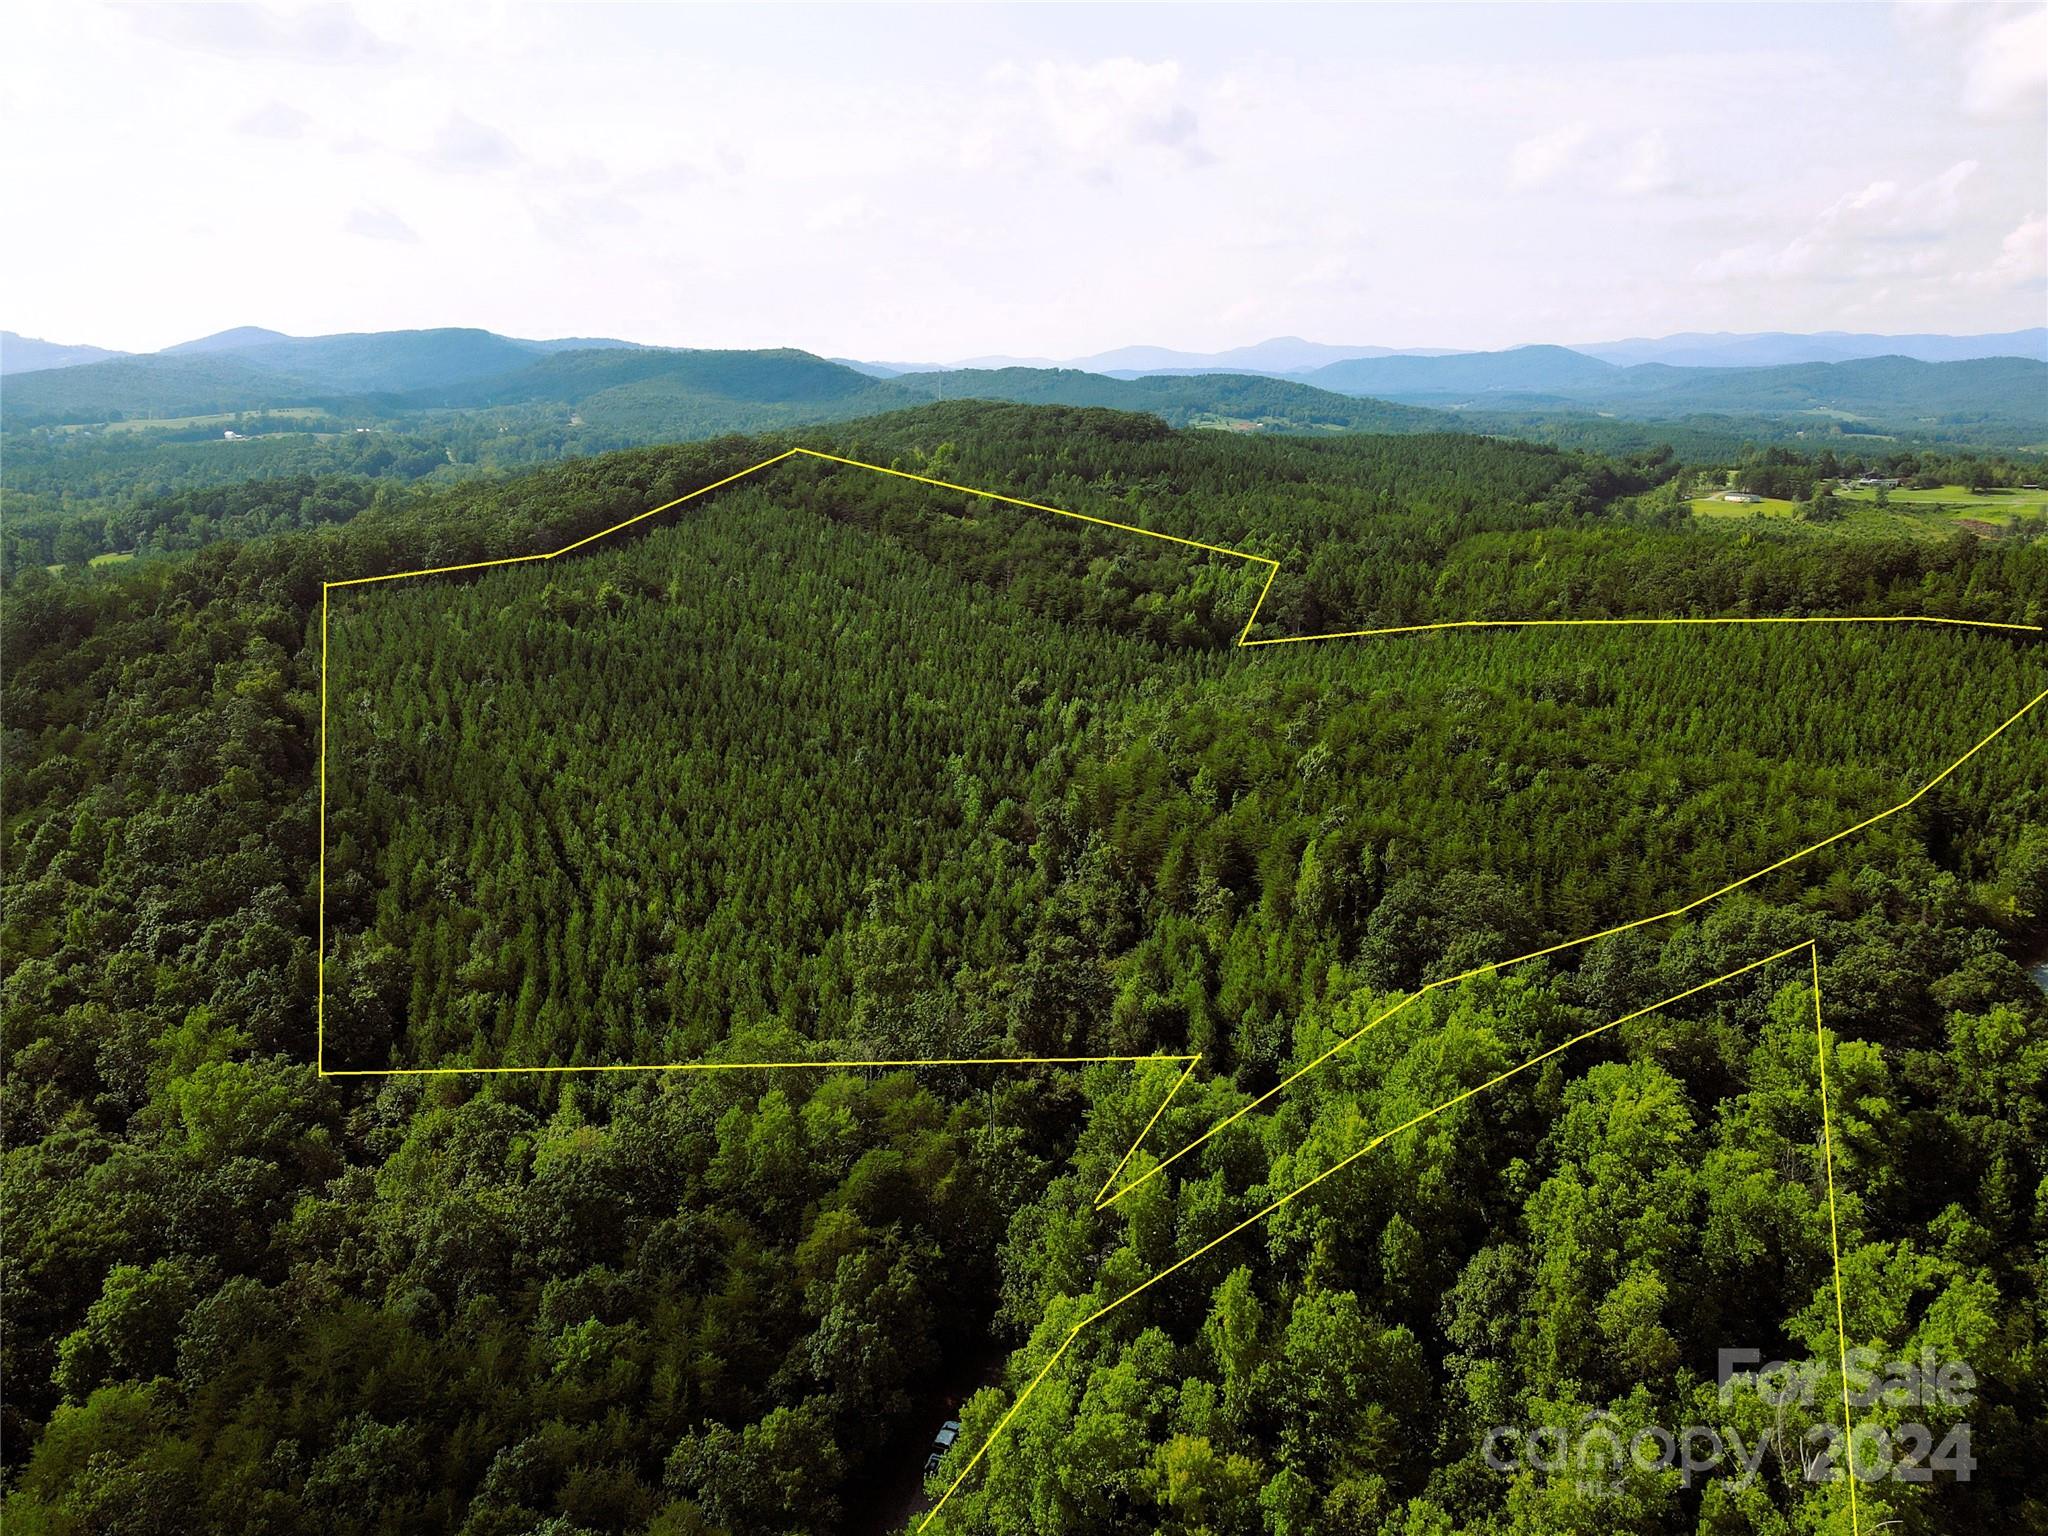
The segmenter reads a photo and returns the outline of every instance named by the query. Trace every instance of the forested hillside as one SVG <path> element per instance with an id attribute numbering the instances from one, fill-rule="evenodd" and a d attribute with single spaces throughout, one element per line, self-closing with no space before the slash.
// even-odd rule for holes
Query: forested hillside
<path id="1" fill-rule="evenodd" d="M 1687 914 L 1524 963 L 1515 957 L 1684 904 L 1902 802 L 2048 687 L 2035 637 L 1930 627 L 1496 631 L 1235 649 L 1264 576 L 1241 562 L 861 471 L 796 460 L 558 560 L 333 591 L 321 678 L 322 582 L 554 550 L 798 443 L 1280 560 L 1256 638 L 1454 618 L 1917 613 L 2033 624 L 2048 607 L 2048 552 L 2032 542 L 1725 535 L 1658 503 L 1674 465 L 1446 434 L 1305 439 L 1174 432 L 1152 415 L 948 402 L 869 421 L 624 453 L 398 496 L 324 480 L 194 493 L 152 525 L 206 546 L 90 573 L 14 566 L 5 603 L 4 1222 L 7 1526 L 27 1532 L 893 1533 L 942 1493 L 1081 1320 L 1401 1123 L 1584 1031 L 1812 939 L 1825 1003 L 1846 1334 L 1889 1360 L 1929 1350 L 1976 1373 L 1968 1405 L 1868 1405 L 1859 1422 L 1967 1430 L 1971 1476 L 1863 1484 L 1863 1529 L 2029 1533 L 2048 1521 L 2048 1381 L 2038 1344 L 2048 1221 L 2048 1003 L 2024 967 L 2048 938 L 2048 761 L 2038 708 L 1902 812 Z M 931 1527 L 947 1536 L 1441 1536 L 1846 1531 L 1845 1485 L 1801 1475 L 1841 1406 L 1812 996 L 1803 955 L 1647 1013 L 1405 1133 L 1082 1331 Z M 348 1068 L 1200 1052 L 1103 1210 L 1095 1197 L 1179 1072 L 1162 1066 L 319 1077 L 313 1065 L 325 747 L 326 1065 Z M 1579 1432 L 1590 1414 L 1617 1431 L 1709 1424 L 1760 1445 L 1757 1476 L 1488 1460 L 1491 1430 Z M 1778 1407 L 1754 1374 L 1717 1389 L 1718 1350 L 1823 1362 L 1814 1396 Z M 1275 1096 L 1261 1096 L 1423 984 L 1470 969 Z M 916 1501 L 930 1433 L 956 1413 L 965 1433 Z"/>
<path id="2" fill-rule="evenodd" d="M 593 346 L 546 347 L 474 331 L 428 331 L 294 340 L 200 355 L 157 355 L 22 375 L 8 387 L 3 409 L 8 430 L 320 406 L 369 419 L 414 422 L 427 412 L 496 410 L 492 430 L 513 428 L 536 410 L 561 424 L 572 414 L 592 429 L 585 452 L 646 440 L 846 419 L 948 396 L 1155 411 L 1176 426 L 1200 417 L 1299 430 L 1423 430 L 1448 424 L 1441 416 L 1274 378 L 1221 374 L 1123 380 L 1069 369 L 952 370 L 881 379 L 796 349 L 696 350 Z"/>
<path id="3" fill-rule="evenodd" d="M 1120 380 L 1068 370 L 970 370 L 882 380 L 794 350 L 698 351 L 516 342 L 479 332 L 427 332 L 295 341 L 36 373 L 10 383 L 4 398 L 4 485 L 10 509 L 0 560 L 50 564 L 194 548 L 201 541 L 178 500 L 196 491 L 288 476 L 444 483 L 497 478 L 542 464 L 635 446 L 848 420 L 945 398 L 1144 410 L 1175 426 L 1206 426 L 1247 433 L 1440 432 L 1461 425 L 1443 413 L 1359 399 L 1286 381 L 1234 375 Z M 1588 446 L 1608 446 L 1594 430 Z"/>
<path id="4" fill-rule="evenodd" d="M 1 405 L 0 469 L 11 512 L 0 538 L 0 569 L 187 550 L 215 535 L 186 499 L 191 493 L 285 477 L 441 484 L 500 479 L 545 464 L 642 445 L 846 421 L 945 399 L 1111 408 L 1152 414 L 1169 425 L 1253 435 L 1474 434 L 1548 442 L 1608 458 L 1705 464 L 1741 461 L 1771 442 L 1852 458 L 1958 458 L 1957 443 L 1978 460 L 2020 464 L 2038 482 L 2045 422 L 2003 430 L 2011 404 L 2038 393 L 2038 362 L 2010 358 L 1944 366 L 1973 371 L 1937 399 L 1923 397 L 1927 365 L 1896 358 L 1856 364 L 1859 395 L 1842 395 L 1829 365 L 1774 369 L 1618 369 L 1559 347 L 1461 358 L 1390 358 L 1372 364 L 1463 366 L 1475 381 L 1502 365 L 1510 382 L 1534 379 L 1565 358 L 1568 372 L 1633 379 L 1630 403 L 1488 387 L 1431 398 L 1456 410 L 1426 409 L 1255 374 L 1181 374 L 1118 378 L 1070 369 L 1020 367 L 920 372 L 882 379 L 795 349 L 735 351 L 640 348 L 618 343 L 518 341 L 478 331 L 447 330 L 299 339 L 232 333 L 163 354 L 11 377 Z"/>

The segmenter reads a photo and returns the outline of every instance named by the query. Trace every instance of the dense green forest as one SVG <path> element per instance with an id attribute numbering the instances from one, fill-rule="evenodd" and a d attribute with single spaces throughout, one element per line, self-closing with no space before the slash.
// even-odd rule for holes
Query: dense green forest
<path id="1" fill-rule="evenodd" d="M 654 443 L 795 430 L 943 400 L 975 399 L 1147 412 L 1169 426 L 1253 435 L 1458 434 L 1550 443 L 1591 459 L 1631 465 L 1645 486 L 1740 469 L 1765 494 L 1807 496 L 1816 483 L 1859 468 L 1939 482 L 2014 484 L 2042 479 L 2038 431 L 1986 436 L 1907 419 L 1876 426 L 1838 416 L 1771 415 L 1760 406 L 1781 369 L 1736 370 L 1759 380 L 1756 402 L 1723 387 L 1709 409 L 1650 423 L 1564 403 L 1509 409 L 1492 393 L 1449 412 L 1342 394 L 1289 379 L 1240 374 L 1155 375 L 1124 379 L 1060 368 L 962 369 L 880 378 L 798 350 L 690 351 L 583 342 L 534 343 L 460 330 L 290 340 L 261 332 L 229 351 L 168 354 L 10 376 L 4 399 L 0 470 L 10 512 L 0 533 L 0 578 L 30 564 L 53 567 L 181 554 L 217 540 L 333 523 L 337 507 L 523 474 L 536 466 Z M 1623 370 L 1553 347 L 1577 371 L 1604 377 Z M 1976 439 L 2034 444 L 2032 449 L 1949 447 Z M 1386 359 L 1406 366 L 1458 359 Z M 1461 367 L 1492 367 L 1487 353 Z"/>
<path id="2" fill-rule="evenodd" d="M 1969 1474 L 1861 1484 L 1862 1528 L 2027 1533 L 2047 1523 L 2048 1002 L 2024 968 L 2048 937 L 2048 767 L 2037 709 L 1900 814 L 1684 915 L 1520 964 L 1515 957 L 1683 904 L 1900 803 L 2043 689 L 2034 638 L 1936 628 L 1505 631 L 1234 649 L 1263 579 L 1240 562 L 863 472 L 795 461 L 560 560 L 332 592 L 321 678 L 322 582 L 552 550 L 798 443 L 1280 560 L 1258 637 L 1465 617 L 1918 613 L 2032 623 L 2048 615 L 2048 549 L 2018 540 L 1723 536 L 1659 501 L 1680 466 L 1668 447 L 1624 457 L 1439 433 L 1323 439 L 1191 433 L 1111 411 L 951 402 L 796 434 L 639 449 L 520 475 L 402 491 L 350 476 L 182 491 L 144 524 L 161 557 L 88 572 L 14 561 L 5 602 L 4 1039 L 5 1521 L 23 1532 L 883 1533 L 913 1526 L 1081 1321 L 1386 1131 L 1585 1031 L 1812 939 L 1825 1003 L 1846 1331 L 1853 1346 L 1969 1364 L 1971 1402 L 1859 1407 L 1859 1423 L 1967 1431 Z M 1408 1131 L 1082 1331 L 932 1525 L 935 1532 L 1429 1536 L 1847 1532 L 1846 1486 L 1802 1475 L 1840 1404 L 1814 1017 L 1803 954 L 1643 1015 Z M 320 1077 L 313 1066 L 325 748 L 325 1064 L 345 1068 L 1200 1052 L 1123 1179 L 1231 1122 L 1104 1210 L 1094 1197 L 1179 1074 L 1177 1066 Z M 1757 1475 L 1489 1460 L 1492 1430 L 1581 1432 L 1590 1414 L 1617 1433 L 1706 1424 L 1758 1446 Z M 1781 1406 L 1753 1372 L 1718 1385 L 1720 1350 L 1822 1362 L 1817 1392 Z M 1472 968 L 1285 1089 L 1263 1095 L 1418 987 Z M 965 1433 L 919 1497 L 929 1436 L 950 1415 Z"/>
<path id="3" fill-rule="evenodd" d="M 689 352 L 614 347 L 538 356 L 514 349 L 522 364 L 505 377 L 466 377 L 369 396 L 342 397 L 334 392 L 365 377 L 361 362 L 318 387 L 291 388 L 279 372 L 254 369 L 242 394 L 222 394 L 214 382 L 229 360 L 205 358 L 122 359 L 108 375 L 71 368 L 19 376 L 8 385 L 1 477 L 11 505 L 0 562 L 74 565 L 101 555 L 151 555 L 188 550 L 217 537 L 248 537 L 249 526 L 193 519 L 190 492 L 228 488 L 246 502 L 254 485 L 285 477 L 373 479 L 390 487 L 500 477 L 542 464 L 645 444 L 792 428 L 958 397 L 1149 411 L 1170 425 L 1281 433 L 1431 432 L 1461 425 L 1444 413 L 1360 400 L 1286 381 L 1239 375 L 1121 380 L 1069 370 L 967 370 L 882 381 L 799 351 Z M 465 344 L 421 362 L 415 343 L 379 363 L 391 378 L 443 378 L 476 363 L 475 333 L 455 333 Z M 139 403 L 127 390 L 137 370 L 162 384 L 159 394 Z M 296 347 L 287 355 L 309 364 L 325 354 Z M 1586 446 L 1606 447 L 1592 431 Z"/>

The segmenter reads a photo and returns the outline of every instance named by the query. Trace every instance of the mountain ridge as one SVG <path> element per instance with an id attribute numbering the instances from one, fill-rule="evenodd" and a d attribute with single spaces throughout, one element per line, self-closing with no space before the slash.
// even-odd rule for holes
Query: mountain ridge
<path id="1" fill-rule="evenodd" d="M 1333 365 L 1361 359 L 1497 356 L 1548 345 L 1619 366 L 1656 362 L 1687 367 L 1749 367 L 1848 361 L 1893 354 L 1931 363 L 2016 355 L 2048 361 L 2048 326 L 1989 333 L 1693 332 L 1586 343 L 1533 343 L 1489 349 L 1332 344 L 1287 335 L 1209 353 L 1140 343 L 1070 358 L 992 354 L 941 363 L 837 357 L 830 359 L 876 379 L 923 373 L 1020 368 L 1062 368 L 1126 378 L 1157 374 L 1239 373 L 1298 378 Z M 8 331 L 0 332 L 0 373 L 39 372 L 131 356 L 184 356 L 323 347 L 404 336 L 474 335 L 491 337 L 538 354 L 584 350 L 724 350 L 678 348 L 607 337 L 520 338 L 468 327 L 337 333 L 301 337 L 257 326 L 240 326 L 143 354 L 95 346 L 53 344 Z"/>
<path id="2" fill-rule="evenodd" d="M 1538 346 L 1557 347 L 1620 366 L 1651 361 L 1696 367 L 1735 367 L 1846 361 L 1897 354 L 1921 361 L 1958 361 L 1997 356 L 2023 356 L 2048 361 L 2048 326 L 1986 333 L 1694 332 L 1587 343 L 1536 342 L 1501 348 L 1399 347 L 1319 343 L 1289 336 L 1214 352 L 1188 351 L 1149 345 L 1129 346 L 1072 358 L 990 356 L 968 358 L 947 364 L 889 361 L 860 364 L 894 374 L 978 367 L 1066 367 L 1123 376 L 1151 373 L 1244 371 L 1293 378 L 1349 360 L 1403 357 L 1496 356 Z"/>
<path id="3" fill-rule="evenodd" d="M 25 336 L 7 329 L 0 332 L 0 375 L 46 371 L 116 359 L 130 354 L 87 344 L 63 344 Z"/>
<path id="4" fill-rule="evenodd" d="M 199 340 L 206 345 L 11 375 L 0 413 L 10 429 L 318 406 L 368 420 L 441 410 L 542 412 L 572 426 L 610 426 L 645 440 L 710 431 L 753 430 L 876 413 L 939 398 L 975 397 L 1145 411 L 1178 425 L 1293 431 L 1509 430 L 1487 413 L 1624 417 L 1638 422 L 1714 416 L 1722 429 L 1781 436 L 1809 431 L 1926 435 L 2016 446 L 2048 441 L 2048 363 L 2018 356 L 1929 363 L 1905 356 L 1740 368 L 1609 362 L 1549 343 L 1500 351 L 1350 358 L 1294 375 L 1220 369 L 1129 374 L 1042 367 L 924 370 L 894 374 L 793 349 L 692 349 L 523 341 L 474 327 L 274 339 L 249 328 Z"/>

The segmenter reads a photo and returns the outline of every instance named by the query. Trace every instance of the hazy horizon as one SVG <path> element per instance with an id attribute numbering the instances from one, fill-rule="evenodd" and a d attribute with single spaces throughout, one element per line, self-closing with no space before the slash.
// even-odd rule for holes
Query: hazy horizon
<path id="1" fill-rule="evenodd" d="M 1192 356 L 1212 356 L 1252 350 L 1275 343 L 1297 342 L 1335 349 L 1367 349 L 1384 345 L 1370 340 L 1341 342 L 1313 336 L 1264 336 L 1201 349 L 1143 340 L 1122 343 L 1093 353 L 1059 357 L 1027 352 L 982 354 L 972 357 L 855 356 L 829 353 L 792 341 L 766 344 L 770 348 L 785 348 L 864 363 L 960 366 L 1016 360 L 1063 365 L 1118 353 L 1149 351 L 1186 353 Z M 63 347 L 98 347 L 123 356 L 155 356 L 168 349 L 240 330 L 266 330 L 295 341 L 347 334 L 374 335 L 445 329 L 476 329 L 511 338 L 539 342 L 579 339 L 627 342 L 645 346 L 693 349 L 690 343 L 653 343 L 638 337 L 578 333 L 576 337 L 545 335 L 492 325 L 456 327 L 372 327 L 354 332 L 309 332 L 268 325 L 256 321 L 181 339 L 153 349 L 110 347 L 95 338 L 43 336 L 12 326 L 0 326 L 0 330 L 24 341 Z M 1545 346 L 1572 348 L 1604 347 L 1692 338 L 1733 341 L 1752 337 L 1937 336 L 1960 340 L 1982 335 L 2004 335 L 2048 328 L 2038 324 L 1985 332 L 1911 332 L 1874 329 L 1866 331 L 1762 332 L 1684 330 L 1653 335 L 1579 337 L 1571 340 L 1532 338 L 1495 348 L 1436 348 L 1427 343 L 1414 344 L 1418 352 L 1468 353 Z"/>

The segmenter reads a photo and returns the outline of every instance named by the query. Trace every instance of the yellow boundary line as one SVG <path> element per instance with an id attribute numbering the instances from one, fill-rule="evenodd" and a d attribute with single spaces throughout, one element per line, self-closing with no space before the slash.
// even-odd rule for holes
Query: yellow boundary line
<path id="1" fill-rule="evenodd" d="M 1854 1451 L 1854 1432 L 1848 1376 L 1845 1313 L 1839 1239 L 1839 1227 L 1833 1169 L 1832 1138 L 1826 1061 L 1827 1049 L 1822 1017 L 1821 992 L 1817 945 L 1810 945 L 1811 975 L 1823 1126 L 1823 1147 L 1838 1344 L 1838 1363 L 1841 1382 L 1844 1436 L 1843 1449 L 1843 1473 L 1848 1486 L 1853 1536 L 1861 1536 Z"/>
<path id="2" fill-rule="evenodd" d="M 1110 1195 L 1098 1199 L 1098 1207 L 1109 1205 L 1144 1183 L 1236 1121 L 1268 1101 L 1428 993 L 1480 975 L 1496 973 L 1525 962 L 1583 946 L 1602 939 L 1688 913 L 1911 807 L 2047 698 L 2048 690 L 2041 692 L 1908 797 L 1889 808 L 1705 894 L 1670 909 L 1500 961 L 1472 968 L 1427 984 L 1390 1007 L 1308 1063 Z"/>
<path id="3" fill-rule="evenodd" d="M 327 1070 L 324 1064 L 324 1017 L 327 689 L 329 593 L 340 588 L 552 560 L 797 456 L 805 457 L 1142 536 L 1267 567 L 1266 576 L 1236 643 L 1237 648 L 1459 630 L 1521 628 L 1853 624 L 1924 624 L 2039 634 L 2043 626 L 1927 615 L 1837 616 L 1754 616 L 1456 620 L 1252 640 L 1250 635 L 1282 565 L 1267 557 L 808 448 L 795 447 L 552 551 L 322 582 L 319 759 L 319 876 L 316 966 L 316 1070 L 320 1077 L 377 1077 L 640 1071 L 815 1070 L 995 1065 L 1066 1065 L 1159 1060 L 1185 1062 L 1184 1070 L 1098 1190 L 1095 1209 L 1107 1207 L 1430 991 L 1689 912 L 1911 807 L 2048 696 L 2045 689 L 1902 802 L 1679 907 L 1429 983 L 1111 1195 L 1106 1193 L 1201 1062 L 1196 1055 L 885 1059 L 856 1061 L 712 1062 Z M 1579 1042 L 1806 947 L 1812 955 L 1817 1036 L 1823 1053 L 1821 1090 L 1838 1328 L 1843 1374 L 1845 1436 L 1853 1437 L 1846 1377 L 1846 1344 L 1819 998 L 1817 948 L 1809 941 L 1575 1037 L 1371 1140 L 1349 1157 L 1126 1293 L 1076 1326 L 921 1524 L 928 1524 L 1084 1327 L 1395 1136 Z M 1856 1518 L 1852 1444 L 1847 1466 L 1854 1529 Z"/>
<path id="4" fill-rule="evenodd" d="M 530 1066 L 480 1066 L 382 1069 L 320 1069 L 318 1075 L 325 1078 L 370 1077 L 382 1078 L 532 1074 L 655 1072 L 681 1073 L 761 1070 L 824 1071 L 950 1067 L 1068 1066 L 1102 1064 L 1185 1063 L 1185 1068 L 1119 1160 L 1114 1171 L 1121 1171 L 1200 1062 L 1200 1053 L 1153 1053 L 1030 1057 L 836 1059 L 721 1062 L 650 1063 Z"/>
<path id="5" fill-rule="evenodd" d="M 1106 1193 L 1200 1064 L 1200 1056 L 1129 1056 L 875 1059 L 871 1060 L 351 1069 L 328 1070 L 324 1063 L 324 997 L 329 593 L 340 588 L 552 560 L 799 455 L 1264 565 L 1267 573 L 1236 643 L 1240 647 L 1488 628 L 1661 627 L 1757 624 L 1930 624 L 2039 634 L 2039 626 L 1923 615 L 1855 616 L 1460 620 L 1252 640 L 1250 635 L 1281 566 L 1276 559 L 811 449 L 793 448 L 552 551 L 322 583 L 319 778 L 320 815 L 316 1024 L 316 1070 L 320 1076 L 376 1077 L 651 1071 L 810 1070 L 998 1065 L 1067 1065 L 1154 1060 L 1185 1062 L 1184 1070 L 1097 1191 L 1096 1209 L 1112 1204 L 1432 990 L 1689 912 L 1910 807 L 2048 696 L 2039 694 L 1906 800 L 1749 875 L 1670 910 L 1439 980 L 1411 995 L 1114 1193 Z M 1376 1138 L 1342 1161 L 1084 1319 L 1054 1353 L 923 1522 L 933 1519 L 1083 1328 L 1393 1137 L 1581 1041 L 1795 951 L 1786 951 L 1576 1037 Z M 1844 1434 L 1853 1441 L 1846 1378 L 1846 1342 L 1823 1059 L 1822 1099 L 1839 1342 L 1844 1372 Z M 1857 1521 L 1852 1442 L 1847 1465 L 1853 1529 Z M 1820 1029 L 1817 950 L 1808 942 L 1813 957 L 1817 1035 Z"/>
<path id="6" fill-rule="evenodd" d="M 2041 634 L 2041 626 L 1918 615 L 1897 616 L 1541 619 L 1464 620 L 1253 640 L 1249 637 L 1281 566 L 1277 559 L 808 448 L 794 447 L 551 551 L 428 567 L 322 583 L 319 751 L 319 879 L 316 949 L 316 1070 L 319 1076 L 457 1075 L 482 1073 L 716 1069 L 717 1064 L 631 1064 L 596 1066 L 473 1067 L 328 1070 L 324 1064 L 324 992 L 327 775 L 327 685 L 329 594 L 337 589 L 552 560 L 791 459 L 805 457 L 1150 538 L 1267 567 L 1266 577 L 1235 645 L 1240 647 L 1480 628 L 1678 626 L 1749 624 L 1934 624 Z M 1910 801 L 1684 907 L 1611 930 L 1609 934 L 1686 911 L 1904 808 Z M 1501 963 L 1507 965 L 1589 942 L 1606 934 L 1596 934 Z"/>
<path id="7" fill-rule="evenodd" d="M 1096 1208 L 1101 1209 L 1101 1197 L 1136 1152 L 1143 1141 L 1199 1065 L 1199 1053 L 1190 1058 L 1185 1070 L 1106 1178 L 1096 1196 Z"/>
<path id="8" fill-rule="evenodd" d="M 1812 958 L 1815 995 L 1816 1034 L 1821 1072 L 1822 1139 L 1829 1203 L 1831 1250 L 1837 1308 L 1838 1352 L 1842 1366 L 1845 1443 L 1854 1439 L 1846 1374 L 1846 1335 L 1843 1317 L 1839 1246 L 1834 1199 L 1831 1121 L 1825 1077 L 1825 1036 L 1820 1027 L 1817 942 L 1809 939 L 1573 1036 L 1375 1136 L 1330 1167 L 1273 1200 L 1220 1235 L 1149 1276 L 1075 1324 L 918 1526 L 922 1532 L 996 1443 L 1044 1379 L 1085 1329 L 1153 1286 L 1249 1228 L 1264 1221 L 1309 1190 L 1352 1165 L 1388 1141 L 1582 1043 L 1653 1012 L 1805 950 Z M 1852 1531 L 1859 1536 L 1852 1457 L 1844 1469 L 1851 1489 Z"/>
<path id="9" fill-rule="evenodd" d="M 2014 631 L 2038 635 L 2043 628 L 2035 625 L 1923 615 L 1881 615 L 1877 616 L 1794 616 L 1642 617 L 1564 619 L 1488 619 L 1449 621 L 1297 636 L 1272 637 L 1238 642 L 1245 646 L 1281 645 L 1323 640 L 1377 637 L 1448 630 L 1504 628 L 1704 626 L 1758 624 L 1815 624 L 1844 625 L 1925 624 Z"/>

